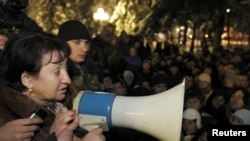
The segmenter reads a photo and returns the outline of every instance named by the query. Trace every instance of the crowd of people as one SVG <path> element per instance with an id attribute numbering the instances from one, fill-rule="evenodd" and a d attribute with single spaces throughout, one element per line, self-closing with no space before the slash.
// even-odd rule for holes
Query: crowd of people
<path id="1" fill-rule="evenodd" d="M 128 96 L 143 96 L 156 94 L 170 89 L 180 83 L 185 79 L 185 97 L 183 111 L 183 118 L 181 140 L 190 141 L 207 140 L 207 130 L 209 126 L 216 125 L 220 126 L 241 125 L 249 125 L 248 119 L 250 119 L 249 105 L 250 99 L 250 85 L 249 81 L 250 71 L 250 57 L 248 48 L 236 47 L 232 50 L 227 50 L 222 47 L 217 47 L 210 51 L 204 47 L 196 52 L 180 52 L 177 46 L 165 43 L 163 44 L 159 42 L 155 50 L 150 50 L 150 44 L 144 44 L 143 37 L 137 36 L 129 36 L 124 33 L 118 37 L 113 34 L 109 33 L 113 38 L 98 37 L 98 42 L 102 44 L 101 48 L 105 50 L 113 47 L 113 51 L 107 53 L 108 61 L 101 62 L 98 60 L 105 60 L 105 58 L 99 59 L 97 55 L 98 52 L 94 42 L 92 50 L 90 53 L 97 65 L 103 69 L 105 74 L 103 80 L 108 76 L 111 80 L 111 85 L 103 90 L 119 93 L 116 87 L 112 87 L 112 76 L 115 84 L 117 77 L 121 78 L 126 84 L 120 83 L 121 88 L 126 88 L 126 92 L 121 95 Z M 123 58 L 117 63 L 112 63 L 112 58 Z M 128 140 L 125 133 L 120 139 Z M 114 52 L 119 57 L 111 56 Z M 111 26 L 107 28 L 115 28 Z M 120 53 L 125 50 L 123 54 Z M 120 59 L 113 59 L 116 61 Z M 116 44 L 113 44 L 114 40 Z M 105 87 L 105 81 L 103 81 Z M 155 140 L 151 138 L 150 140 Z"/>
<path id="2" fill-rule="evenodd" d="M 106 132 L 99 128 L 89 132 L 82 138 L 76 136 L 74 131 L 78 128 L 79 118 L 76 112 L 72 107 L 73 100 L 79 91 L 98 91 L 114 93 L 123 96 L 145 96 L 157 94 L 170 89 L 185 80 L 185 97 L 184 102 L 182 128 L 180 135 L 182 141 L 203 141 L 207 139 L 206 128 L 211 125 L 220 125 L 224 126 L 250 124 L 250 113 L 249 109 L 250 87 L 249 81 L 250 71 L 250 51 L 243 48 L 235 48 L 233 52 L 219 47 L 210 52 L 205 47 L 196 52 L 180 52 L 178 46 L 153 40 L 145 44 L 143 36 L 136 35 L 129 35 L 124 32 L 118 37 L 115 33 L 115 27 L 111 24 L 107 25 L 101 34 L 93 38 L 84 24 L 77 20 L 70 20 L 63 23 L 60 27 L 57 36 L 41 32 L 23 32 L 10 36 L 5 32 L 0 31 L 1 54 L 0 77 L 1 81 L 0 86 L 1 91 L 0 98 L 0 111 L 2 115 L 0 119 L 0 140 L 6 141 L 19 140 L 48 140 L 69 141 L 73 140 L 114 141 L 157 141 L 156 138 L 134 130 L 120 127 L 115 127 Z M 43 119 L 29 118 L 29 116 L 38 106 L 44 110 L 47 116 Z M 156 42 L 156 49 L 152 50 L 151 45 Z"/>

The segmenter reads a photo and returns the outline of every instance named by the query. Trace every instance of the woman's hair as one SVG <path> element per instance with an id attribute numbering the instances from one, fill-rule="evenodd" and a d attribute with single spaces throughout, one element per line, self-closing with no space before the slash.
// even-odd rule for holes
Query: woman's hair
<path id="1" fill-rule="evenodd" d="M 195 98 L 199 99 L 200 103 L 203 104 L 205 99 L 204 98 L 202 95 L 201 91 L 197 89 L 193 88 L 193 89 L 187 92 L 185 92 L 184 102 L 185 101 L 186 103 L 187 99 L 191 99 Z"/>
<path id="2" fill-rule="evenodd" d="M 244 105 L 242 108 L 246 108 L 249 107 L 250 99 L 250 95 L 248 91 L 246 90 L 248 89 L 237 87 L 235 87 L 229 91 L 229 95 L 226 102 L 228 103 L 233 94 L 237 92 L 238 91 L 242 91 L 243 95 L 243 99 Z"/>
<path id="3" fill-rule="evenodd" d="M 52 55 L 53 51 L 58 52 L 59 56 L 58 61 L 52 63 L 58 63 L 64 60 L 70 53 L 70 49 L 66 42 L 58 38 L 46 34 L 30 32 L 22 32 L 9 39 L 3 52 L 3 55 L 1 59 L 0 68 L 0 76 L 2 81 L 7 85 L 17 90 L 22 91 L 28 89 L 22 84 L 21 79 L 21 73 L 26 72 L 33 76 L 38 75 L 42 67 L 42 62 L 44 55 L 50 55 L 50 60 L 46 63 L 50 63 L 52 60 Z"/>
<path id="4" fill-rule="evenodd" d="M 120 83 L 122 87 L 126 88 L 127 87 L 125 83 L 124 79 L 123 79 L 119 76 L 116 77 L 112 79 L 112 84 Z"/>

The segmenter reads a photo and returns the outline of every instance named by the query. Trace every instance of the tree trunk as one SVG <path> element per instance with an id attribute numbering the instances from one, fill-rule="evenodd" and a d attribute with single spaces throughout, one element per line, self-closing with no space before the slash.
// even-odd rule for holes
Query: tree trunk
<path id="1" fill-rule="evenodd" d="M 193 31 L 192 39 L 191 43 L 190 52 L 194 53 L 194 44 L 196 36 L 196 24 L 194 24 Z"/>
<path id="2" fill-rule="evenodd" d="M 186 34 L 187 36 L 188 24 L 185 24 L 184 33 L 183 41 L 183 45 L 186 46 L 187 37 Z"/>
<path id="3" fill-rule="evenodd" d="M 214 43 L 214 48 L 217 48 L 221 46 L 221 36 L 223 32 L 224 24 L 224 18 L 225 17 L 221 16 L 219 21 L 216 27 L 215 32 L 213 40 L 214 39 L 213 45 Z"/>
<path id="4" fill-rule="evenodd" d="M 248 46 L 250 46 L 250 32 L 249 30 L 248 37 Z"/>

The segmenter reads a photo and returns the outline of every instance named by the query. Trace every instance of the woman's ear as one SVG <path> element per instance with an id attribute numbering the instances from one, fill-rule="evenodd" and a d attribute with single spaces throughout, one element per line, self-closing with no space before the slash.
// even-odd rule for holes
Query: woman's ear
<path id="1" fill-rule="evenodd" d="M 22 73 L 21 76 L 21 80 L 22 84 L 28 88 L 28 89 L 32 89 L 33 85 L 32 83 L 32 79 L 31 75 L 29 75 L 26 71 Z"/>

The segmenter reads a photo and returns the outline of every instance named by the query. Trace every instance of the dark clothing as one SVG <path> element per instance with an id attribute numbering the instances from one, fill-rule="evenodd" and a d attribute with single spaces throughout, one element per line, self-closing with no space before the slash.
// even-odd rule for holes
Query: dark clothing
<path id="1" fill-rule="evenodd" d="M 233 112 L 227 109 L 226 106 L 223 106 L 219 108 L 216 113 L 215 117 L 217 121 L 217 124 L 221 126 L 227 126 L 231 124 L 230 121 L 230 119 L 229 119 Z"/>
<path id="2" fill-rule="evenodd" d="M 27 16 L 24 12 L 14 9 L 10 6 L 6 5 L 1 5 L 0 8 L 0 14 L 1 20 L 0 29 L 17 29 L 21 31 L 28 31 L 39 32 L 43 32 L 43 29 L 40 27 L 38 25 L 35 21 Z"/>
<path id="3" fill-rule="evenodd" d="M 4 51 L 0 49 L 0 62 L 2 57 L 3 52 Z"/>
<path id="4" fill-rule="evenodd" d="M 205 112 L 211 115 L 211 116 L 215 116 L 216 109 L 212 106 L 212 103 L 213 99 L 216 95 L 216 94 L 214 91 L 208 98 L 206 102 L 203 107 L 204 107 L 203 110 L 203 112 Z"/>
<path id="5" fill-rule="evenodd" d="M 185 133 L 183 129 L 181 135 L 181 141 L 184 141 L 189 140 L 190 137 L 190 141 L 191 140 L 196 137 L 199 130 L 198 128 L 194 133 L 188 134 Z"/>
<path id="6" fill-rule="evenodd" d="M 154 73 L 152 68 L 148 73 L 144 72 L 141 70 L 140 69 L 139 74 L 142 80 L 147 80 L 145 81 L 151 82 L 152 77 Z"/>
<path id="7" fill-rule="evenodd" d="M 57 139 L 55 133 L 53 133 L 49 135 L 44 141 L 57 141 Z"/>
<path id="8" fill-rule="evenodd" d="M 214 90 L 214 91 L 208 99 L 206 103 L 206 105 L 204 105 L 203 113 L 204 112 L 205 112 L 209 114 L 214 117 L 216 113 L 217 109 L 214 107 L 213 107 L 212 103 L 213 99 L 217 97 L 222 96 L 225 101 L 229 98 L 228 97 L 229 88 L 223 87 L 219 88 L 218 88 Z"/>
<path id="9" fill-rule="evenodd" d="M 127 56 L 126 55 L 125 60 L 131 68 L 132 68 L 137 71 L 138 71 L 141 66 L 142 62 L 140 57 L 136 56 Z"/>
<path id="10" fill-rule="evenodd" d="M 116 127 L 112 128 L 109 132 L 110 137 L 110 141 L 158 141 L 157 139 L 151 136 L 138 131 L 126 128 L 119 127 Z"/>
<path id="11" fill-rule="evenodd" d="M 75 85 L 78 89 L 80 91 L 81 90 L 101 91 L 101 83 L 100 81 L 101 75 L 100 71 L 101 72 L 91 59 L 92 58 L 87 57 L 84 63 L 79 65 L 74 63 L 71 59 L 68 59 L 67 66 L 68 64 L 68 72 L 70 77 Z"/>
<path id="12" fill-rule="evenodd" d="M 2 84 L 0 84 L 0 92 L 1 90 L 0 99 L 0 111 L 1 115 L 0 120 L 0 126 L 2 126 L 8 122 L 9 122 L 16 119 L 26 118 L 30 116 L 30 115 L 36 108 L 41 106 L 35 102 L 26 95 L 23 94 Z M 53 113 L 48 110 L 44 108 L 42 108 L 46 111 L 47 115 L 47 116 L 44 120 L 44 121 L 43 125 L 40 126 L 39 131 L 34 137 L 34 140 L 42 140 L 46 137 L 48 136 L 49 130 L 55 116 Z"/>

